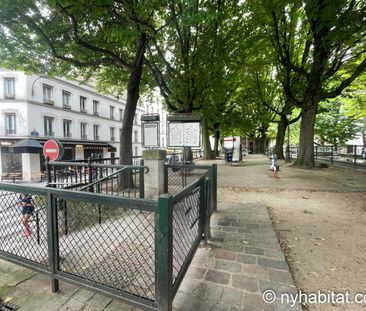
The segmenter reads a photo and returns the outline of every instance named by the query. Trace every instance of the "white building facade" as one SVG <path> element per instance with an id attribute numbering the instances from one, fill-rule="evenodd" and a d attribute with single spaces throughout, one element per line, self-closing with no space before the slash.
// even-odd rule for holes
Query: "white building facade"
<path id="1" fill-rule="evenodd" d="M 50 78 L 45 76 L 27 75 L 23 72 L 0 69 L 0 130 L 1 164 L 0 173 L 2 174 L 20 165 L 16 155 L 11 155 L 11 145 L 22 139 L 31 138 L 43 143 L 51 138 L 57 139 L 64 145 L 64 156 L 62 160 L 74 160 L 101 157 L 118 157 L 121 146 L 119 141 L 123 115 L 125 107 L 125 98 L 118 100 L 113 97 L 99 94 L 93 87 L 75 82 L 57 78 Z M 132 142 L 133 140 L 133 155 L 138 157 L 142 154 L 141 131 L 141 123 L 140 118 L 144 111 L 141 107 L 137 107 L 134 124 Z"/>

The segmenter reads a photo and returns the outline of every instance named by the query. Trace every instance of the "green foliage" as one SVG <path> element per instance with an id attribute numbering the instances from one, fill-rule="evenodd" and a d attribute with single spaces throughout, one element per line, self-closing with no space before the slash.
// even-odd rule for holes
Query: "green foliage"
<path id="1" fill-rule="evenodd" d="M 335 145 L 340 145 L 344 144 L 349 140 L 356 138 L 360 131 L 360 127 L 357 123 L 354 116 L 348 116 L 343 112 L 342 101 L 338 100 L 327 101 L 322 103 L 320 108 L 322 113 L 318 114 L 315 125 L 315 134 L 319 139 L 322 144 L 327 143 Z"/>
<path id="2" fill-rule="evenodd" d="M 117 93 L 125 92 L 129 73 L 133 67 L 137 40 L 143 33 L 149 36 L 153 36 L 158 23 L 151 14 L 164 7 L 159 1 L 144 1 L 135 5 L 108 0 L 89 1 L 85 0 L 77 1 L 62 1 L 48 0 L 44 1 L 32 0 L 3 0 L 0 9 L 0 65 L 33 73 L 70 77 L 98 82 L 102 90 L 110 91 L 108 86 L 112 86 L 111 90 Z"/>

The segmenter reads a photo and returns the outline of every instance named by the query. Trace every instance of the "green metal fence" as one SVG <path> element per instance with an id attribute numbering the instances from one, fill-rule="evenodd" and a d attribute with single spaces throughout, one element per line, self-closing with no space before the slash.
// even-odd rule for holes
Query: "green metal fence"
<path id="1" fill-rule="evenodd" d="M 46 170 L 46 180 L 49 187 L 64 189 L 70 189 L 78 191 L 84 191 L 101 193 L 109 195 L 115 195 L 127 197 L 144 198 L 144 174 L 148 173 L 148 167 L 143 165 L 143 160 L 141 166 L 102 164 L 94 163 L 91 158 L 86 162 L 67 162 L 53 161 L 51 162 L 46 160 L 45 164 Z"/>
<path id="2" fill-rule="evenodd" d="M 53 292 L 58 291 L 60 281 L 64 281 L 120 299 L 147 310 L 172 310 L 172 301 L 201 241 L 209 209 L 207 193 L 209 178 L 200 175 L 174 195 L 166 194 L 161 196 L 158 201 L 121 197 L 88 192 L 65 190 L 53 188 L 40 188 L 18 185 L 0 184 L 0 258 L 14 262 L 50 276 Z M 31 198 L 35 211 L 29 221 L 32 234 L 25 237 L 21 221 L 23 208 L 19 198 L 20 193 L 27 193 Z"/>
<path id="3" fill-rule="evenodd" d="M 205 241 L 209 237 L 210 231 L 210 220 L 212 215 L 217 209 L 217 164 L 209 165 L 201 165 L 187 164 L 183 165 L 179 164 L 166 164 L 164 167 L 164 192 L 174 195 L 186 187 L 186 186 L 199 178 L 204 177 L 205 181 L 205 200 L 207 207 L 205 210 L 204 222 Z"/>

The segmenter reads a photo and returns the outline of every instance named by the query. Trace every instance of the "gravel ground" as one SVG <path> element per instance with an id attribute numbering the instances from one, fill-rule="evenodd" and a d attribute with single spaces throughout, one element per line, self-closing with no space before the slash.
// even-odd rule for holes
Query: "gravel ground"
<path id="1" fill-rule="evenodd" d="M 296 284 L 302 291 L 309 294 L 317 291 L 343 293 L 349 292 L 351 297 L 357 293 L 366 293 L 366 248 L 366 185 L 365 180 L 366 172 L 361 172 L 346 168 L 327 168 L 308 170 L 300 169 L 280 161 L 279 179 L 271 179 L 270 160 L 262 156 L 251 156 L 238 166 L 226 166 L 223 161 L 218 161 L 218 199 L 223 202 L 232 200 L 231 196 L 235 195 L 235 199 L 247 203 L 262 203 L 266 205 L 281 244 L 291 268 Z M 341 310 L 366 310 L 366 303 L 360 304 L 353 303 L 345 304 L 305 304 L 303 309 L 312 311 Z M 235 194 L 222 191 L 225 189 L 233 189 Z M 202 161 L 205 165 L 209 161 Z"/>

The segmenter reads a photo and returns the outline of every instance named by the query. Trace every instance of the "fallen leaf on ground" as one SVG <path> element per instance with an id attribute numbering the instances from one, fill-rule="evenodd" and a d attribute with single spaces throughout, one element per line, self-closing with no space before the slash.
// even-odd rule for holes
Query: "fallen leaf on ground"
<path id="1" fill-rule="evenodd" d="M 336 271 L 338 269 L 335 267 L 331 268 L 328 269 L 331 271 Z"/>

